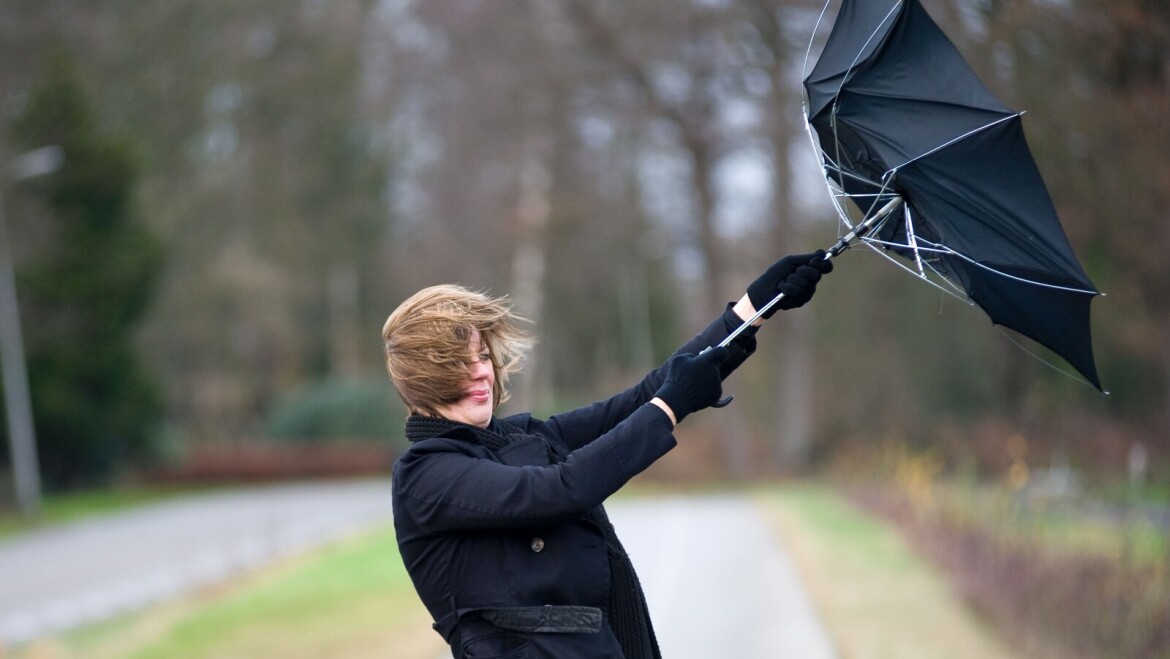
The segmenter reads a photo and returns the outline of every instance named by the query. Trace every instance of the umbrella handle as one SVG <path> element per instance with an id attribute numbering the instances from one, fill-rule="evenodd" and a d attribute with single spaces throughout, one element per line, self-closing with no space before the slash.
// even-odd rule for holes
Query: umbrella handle
<path id="1" fill-rule="evenodd" d="M 824 257 L 827 261 L 848 249 L 854 240 L 863 236 L 870 231 L 883 219 L 897 208 L 903 201 L 902 196 L 895 196 L 875 213 L 863 222 L 854 227 L 849 233 L 841 238 L 831 247 L 827 249 Z M 753 315 L 744 321 L 724 339 L 718 343 L 716 347 L 726 347 L 738 336 L 771 309 L 785 297 L 784 293 L 780 292 Z M 714 403 L 713 407 L 725 407 L 733 400 L 733 396 L 729 395 Z M 712 348 L 708 346 L 700 354 Z"/>
<path id="2" fill-rule="evenodd" d="M 902 201 L 901 196 L 896 196 L 872 216 L 854 228 L 849 233 L 838 240 L 834 245 L 827 249 L 824 258 L 828 260 L 840 254 L 850 247 L 853 241 L 871 231 L 879 222 L 895 209 Z M 745 321 L 718 344 L 718 347 L 725 347 L 749 326 L 761 317 L 784 298 L 784 293 L 780 292 L 771 300 Z"/>

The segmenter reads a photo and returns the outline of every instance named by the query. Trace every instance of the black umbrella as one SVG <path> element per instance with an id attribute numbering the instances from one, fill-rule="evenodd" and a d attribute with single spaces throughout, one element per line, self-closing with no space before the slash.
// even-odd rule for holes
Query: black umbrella
<path id="1" fill-rule="evenodd" d="M 822 54 L 805 81 L 808 120 L 842 219 L 851 230 L 830 252 L 835 256 L 856 239 L 896 257 L 921 276 L 949 285 L 983 309 L 992 321 L 1033 339 L 1064 358 L 1096 388 L 1101 388 L 1093 358 L 1090 331 L 1090 302 L 1098 292 L 1081 267 L 1068 242 L 1024 136 L 1019 113 L 1008 108 L 986 89 L 953 45 L 916 0 L 844 0 Z M 841 196 L 851 199 L 856 211 L 841 202 Z"/>

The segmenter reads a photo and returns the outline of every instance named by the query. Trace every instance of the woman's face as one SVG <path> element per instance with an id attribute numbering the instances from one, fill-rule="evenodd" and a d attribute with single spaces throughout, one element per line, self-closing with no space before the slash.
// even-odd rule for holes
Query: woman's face
<path id="1" fill-rule="evenodd" d="M 464 384 L 464 397 L 453 404 L 441 407 L 437 410 L 442 417 L 452 421 L 480 427 L 487 427 L 492 417 L 494 405 L 493 392 L 495 377 L 494 369 L 487 347 L 482 343 L 479 332 L 473 329 L 469 342 L 469 378 Z"/>

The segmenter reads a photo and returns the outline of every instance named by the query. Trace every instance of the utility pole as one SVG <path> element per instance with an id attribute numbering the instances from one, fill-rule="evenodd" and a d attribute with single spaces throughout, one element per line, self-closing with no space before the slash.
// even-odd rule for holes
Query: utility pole
<path id="1" fill-rule="evenodd" d="M 17 502 L 23 514 L 28 517 L 36 517 L 40 511 L 41 484 L 25 357 L 22 338 L 13 262 L 6 227 L 2 194 L 0 194 L 0 359 L 8 434 Z M 63 150 L 57 146 L 47 146 L 24 153 L 9 163 L 0 180 L 0 189 L 11 183 L 56 171 L 63 163 Z"/>

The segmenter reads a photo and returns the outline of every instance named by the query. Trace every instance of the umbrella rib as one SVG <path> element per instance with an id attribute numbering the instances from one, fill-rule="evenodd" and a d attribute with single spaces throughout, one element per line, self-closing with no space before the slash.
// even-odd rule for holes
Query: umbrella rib
<path id="1" fill-rule="evenodd" d="M 836 169 L 839 180 L 838 183 L 844 189 L 844 170 L 840 166 L 841 143 L 839 137 L 837 119 L 838 114 L 837 97 L 834 97 L 833 105 L 830 117 L 830 124 L 832 128 L 835 151 L 835 157 L 831 159 Z"/>
<path id="2" fill-rule="evenodd" d="M 1071 373 L 1034 351 L 1016 339 L 1008 329 L 1001 325 L 995 324 L 995 326 L 1005 338 L 1023 352 L 1039 362 L 1057 373 L 1074 381 L 1091 386 L 1086 380 Z M 1112 394 L 1108 391 L 1101 390 L 1106 397 Z"/>
<path id="3" fill-rule="evenodd" d="M 955 256 L 975 266 L 998 275 L 1020 282 L 1047 288 L 1074 293 L 1093 295 L 1097 295 L 1097 291 L 1093 291 L 1037 281 L 1014 275 L 1002 271 L 975 260 L 959 252 L 948 246 L 939 244 L 923 239 L 924 242 L 932 246 L 932 251 Z"/>
<path id="4" fill-rule="evenodd" d="M 870 179 L 851 172 L 846 171 L 834 160 L 830 159 L 831 167 L 841 179 L 846 178 L 875 187 L 879 187 L 879 183 Z M 877 196 L 875 193 L 870 196 Z M 852 195 L 855 196 L 864 196 L 862 195 Z"/>
<path id="5" fill-rule="evenodd" d="M 940 279 L 952 288 L 948 289 L 930 277 L 918 273 L 886 252 L 884 246 L 903 247 L 907 245 L 867 237 L 862 240 L 864 245 L 900 269 L 913 275 L 942 292 L 955 298 L 971 306 L 978 306 L 967 295 L 948 278 L 927 263 L 926 268 L 935 273 Z M 995 324 L 996 329 L 1019 349 L 1047 367 L 1066 377 L 1079 382 L 1084 381 L 1019 342 L 1004 326 Z M 944 249 L 924 248 L 924 251 L 952 254 L 968 260 L 960 254 L 949 248 Z M 1044 286 L 1047 284 L 1022 280 L 1028 283 Z M 1005 276 L 1012 276 L 992 269 L 992 271 Z"/>
<path id="6" fill-rule="evenodd" d="M 866 40 L 861 46 L 849 66 L 841 77 L 841 81 L 837 91 L 834 95 L 834 108 L 832 112 L 835 120 L 836 110 L 836 101 L 844 87 L 845 84 L 860 58 L 879 31 L 895 13 L 902 4 L 902 0 L 896 0 L 887 13 L 877 25 Z"/>
<path id="7" fill-rule="evenodd" d="M 811 52 L 817 31 L 819 30 L 824 18 L 827 13 L 831 0 L 827 0 L 824 4 L 812 31 L 802 66 L 801 79 L 807 78 L 808 72 L 808 63 L 811 56 Z M 807 115 L 807 108 L 805 114 Z"/>
<path id="8" fill-rule="evenodd" d="M 903 247 L 904 245 L 871 238 L 864 238 L 862 242 L 867 247 L 902 270 L 913 275 L 944 293 L 953 297 L 965 303 L 969 306 L 977 306 L 961 289 L 930 265 L 926 263 L 927 267 L 955 290 L 947 289 L 928 276 L 920 276 L 912 269 L 887 253 L 880 245 L 885 245 Z M 994 324 L 1000 333 L 1019 349 L 1049 368 L 1066 377 L 1079 382 L 1083 380 L 1061 368 L 1015 339 L 1012 333 L 1008 332 L 1002 325 Z M 953 254 L 965 258 L 960 254 L 948 248 L 944 250 L 934 249 L 925 250 Z M 1028 283 L 1044 286 L 1045 284 L 1023 280 Z M 993 270 L 991 271 L 1011 277 L 1012 276 Z M 1110 392 L 1104 392 L 1107 396 Z"/>
<path id="9" fill-rule="evenodd" d="M 897 243 L 891 243 L 871 238 L 865 238 L 862 243 L 874 252 L 900 269 L 931 286 L 969 305 L 975 304 L 967 295 L 948 278 L 933 267 L 926 263 L 926 267 L 950 287 L 945 287 L 927 275 L 918 273 L 886 252 L 883 248 L 877 245 L 904 246 Z"/>
<path id="10" fill-rule="evenodd" d="M 1014 113 L 969 131 L 953 138 L 905 162 L 890 171 L 894 171 L 918 160 L 929 156 L 969 137 L 1002 123 L 1021 116 L 1023 113 Z"/>
<path id="11" fill-rule="evenodd" d="M 884 248 L 899 248 L 910 249 L 942 255 L 957 257 L 973 265 L 998 275 L 1003 276 L 1024 283 L 1077 293 L 1091 293 L 1093 292 L 1079 289 L 1069 288 L 1028 279 L 1000 271 L 961 253 L 948 246 L 928 240 L 924 238 L 920 238 L 921 243 L 915 245 L 872 238 L 865 238 L 866 242 L 878 245 Z M 926 267 L 945 279 L 946 277 L 927 263 Z M 896 261 L 893 261 L 910 272 L 915 271 Z M 887 255 L 887 258 L 893 259 Z"/>
<path id="12" fill-rule="evenodd" d="M 923 264 L 920 253 L 916 235 L 913 224 L 912 215 L 909 204 L 904 205 L 904 216 L 906 227 L 906 232 L 909 243 L 914 255 L 915 259 L 920 275 L 925 276 L 923 270 Z"/>
<path id="13" fill-rule="evenodd" d="M 840 141 L 837 130 L 838 100 L 846 82 L 866 49 L 886 23 L 902 4 L 902 0 L 896 0 L 882 20 L 876 25 L 865 42 L 861 46 L 848 67 L 843 74 L 837 90 L 834 94 L 832 108 L 830 112 L 830 125 L 832 126 L 834 141 L 838 158 L 834 159 L 834 163 L 840 162 Z M 838 175 L 843 176 L 843 170 L 837 166 Z M 821 14 L 823 15 L 828 6 L 828 1 Z M 811 52 L 811 38 L 809 48 Z M 806 111 L 806 123 L 808 123 Z M 841 187 L 845 187 L 841 181 Z"/>
<path id="14" fill-rule="evenodd" d="M 833 204 L 838 216 L 839 220 L 851 230 L 853 229 L 853 225 L 849 219 L 848 214 L 842 206 L 840 200 L 840 196 L 847 196 L 842 189 L 840 195 L 834 187 L 835 182 L 831 177 L 825 176 L 825 183 L 830 199 Z M 830 159 L 827 153 L 821 149 L 812 129 L 811 123 L 806 120 L 805 127 L 815 154 L 824 159 Z M 833 168 L 840 169 L 834 161 Z M 839 229 L 838 238 L 842 235 Z M 806 119 L 807 117 L 807 106 L 806 108 Z"/>

